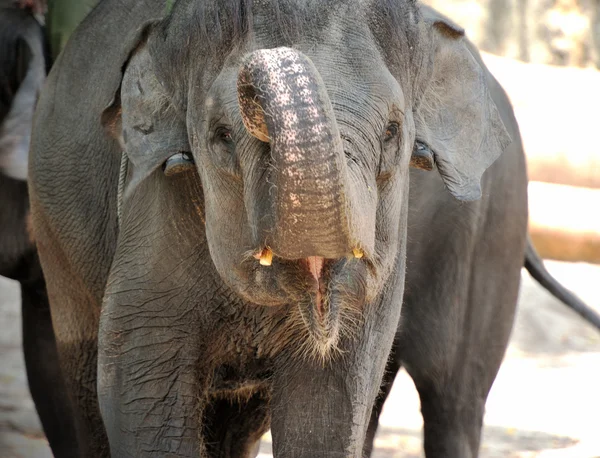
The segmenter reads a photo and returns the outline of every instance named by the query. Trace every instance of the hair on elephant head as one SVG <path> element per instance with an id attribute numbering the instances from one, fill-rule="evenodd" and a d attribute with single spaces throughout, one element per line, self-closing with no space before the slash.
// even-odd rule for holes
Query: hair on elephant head
<path id="1" fill-rule="evenodd" d="M 148 25 L 139 42 L 134 42 L 113 107 L 105 112 L 104 121 L 114 126 L 130 165 L 123 200 L 122 238 L 133 237 L 140 224 L 159 225 L 164 232 L 180 227 L 171 242 L 194 250 L 193 220 L 205 234 L 212 259 L 222 279 L 243 299 L 262 306 L 297 304 L 297 332 L 303 332 L 321 357 L 334 348 L 341 334 L 382 291 L 399 258 L 405 256 L 409 166 L 430 170 L 436 167 L 449 192 L 462 201 L 480 198 L 480 178 L 510 141 L 487 89 L 484 72 L 457 26 L 427 8 L 407 0 L 249 1 L 196 2 L 178 1 L 168 17 Z M 167 211 L 150 212 L 159 195 L 172 198 Z M 182 214 L 184 200 L 195 202 L 196 213 Z"/>

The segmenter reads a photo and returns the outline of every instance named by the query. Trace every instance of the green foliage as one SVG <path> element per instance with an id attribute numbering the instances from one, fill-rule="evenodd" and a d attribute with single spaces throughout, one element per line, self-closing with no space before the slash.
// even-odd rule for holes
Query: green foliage
<path id="1" fill-rule="evenodd" d="M 166 0 L 165 10 L 166 14 L 169 14 L 171 11 L 175 2 L 175 0 Z"/>

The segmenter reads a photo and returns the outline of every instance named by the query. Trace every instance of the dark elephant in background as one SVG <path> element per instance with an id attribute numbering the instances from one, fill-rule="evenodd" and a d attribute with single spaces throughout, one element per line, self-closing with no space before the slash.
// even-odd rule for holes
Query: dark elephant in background
<path id="1" fill-rule="evenodd" d="M 271 428 L 275 457 L 359 457 L 369 451 L 383 395 L 377 398 L 392 345 L 396 345 L 384 389 L 401 363 L 412 374 L 422 399 L 427 457 L 476 457 L 485 401 L 501 361 L 511 329 L 525 249 L 527 224 L 526 171 L 518 129 L 506 96 L 457 25 L 409 0 L 229 0 L 217 1 L 179 0 L 166 18 L 164 0 L 104 0 L 83 22 L 56 63 L 39 103 L 30 164 L 33 223 L 47 283 L 60 363 L 70 396 L 53 398 L 72 407 L 77 436 L 72 452 L 82 457 L 169 456 L 246 457 L 255 453 L 261 434 Z"/>
<path id="2" fill-rule="evenodd" d="M 70 412 L 69 403 L 57 402 L 46 394 L 50 391 L 64 394 L 64 386 L 57 361 L 57 352 L 44 279 L 31 228 L 27 183 L 27 166 L 34 108 L 44 80 L 49 62 L 43 28 L 29 11 L 20 8 L 12 2 L 2 1 L 0 5 L 0 275 L 20 282 L 23 324 L 23 347 L 29 387 L 45 432 L 56 456 L 72 456 L 73 429 L 68 429 Z"/>

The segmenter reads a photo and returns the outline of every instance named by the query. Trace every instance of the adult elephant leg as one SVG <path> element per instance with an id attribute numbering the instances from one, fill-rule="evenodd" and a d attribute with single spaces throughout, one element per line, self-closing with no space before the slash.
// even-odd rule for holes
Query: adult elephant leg
<path id="1" fill-rule="evenodd" d="M 62 377 L 45 282 L 36 248 L 29 229 L 30 218 L 27 182 L 10 178 L 0 172 L 0 194 L 3 198 L 0 209 L 0 274 L 19 281 L 21 292 L 21 307 L 23 348 L 29 388 L 44 430 L 54 455 L 58 457 L 78 457 L 75 423 L 69 397 Z"/>
<path id="2" fill-rule="evenodd" d="M 522 258 L 514 255 L 512 259 L 501 253 L 493 253 L 483 246 L 479 246 L 477 266 L 472 269 L 470 285 L 463 309 L 463 319 L 458 322 L 460 339 L 456 339 L 456 333 L 451 341 L 442 339 L 448 354 L 453 355 L 443 372 L 438 374 L 428 373 L 426 377 L 413 377 L 420 396 L 424 423 L 424 445 L 427 458 L 445 457 L 452 458 L 477 457 L 479 448 L 486 400 L 503 358 L 512 327 L 519 286 Z M 513 253 L 513 251 L 498 247 L 502 251 Z M 452 308 L 451 304 L 445 303 L 440 305 Z"/>
<path id="3" fill-rule="evenodd" d="M 439 235 L 435 243 L 423 244 L 415 243 L 409 250 L 409 259 L 414 259 L 413 270 L 407 277 L 407 293 L 403 308 L 404 326 L 401 330 L 397 347 L 403 364 L 413 379 L 419 393 L 424 424 L 424 445 L 427 458 L 475 458 L 478 454 L 486 399 L 499 368 L 510 336 L 518 293 L 525 241 L 526 214 L 525 209 L 518 213 L 515 194 L 525 195 L 525 189 L 512 185 L 489 191 L 499 209 L 487 212 L 485 219 L 472 226 L 474 231 L 481 231 L 481 236 L 466 231 L 470 217 L 453 203 L 446 206 L 448 211 L 463 216 L 463 231 L 442 235 L 447 226 L 440 228 L 427 222 L 431 233 Z M 469 215 L 481 215 L 484 210 L 473 208 Z M 510 211 L 511 217 L 507 218 L 508 210 L 501 210 L 504 204 Z M 478 205 L 485 206 L 489 203 L 484 200 Z M 444 225 L 444 214 L 438 220 Z M 420 230 L 419 224 L 414 224 L 415 231 Z"/>
<path id="4" fill-rule="evenodd" d="M 356 458 L 361 457 L 372 408 L 379 389 L 399 318 L 400 302 L 388 299 L 379 303 L 367 305 L 364 311 L 364 324 L 356 332 L 353 339 L 345 339 L 341 344 L 341 352 L 326 363 L 309 359 L 298 360 L 288 356 L 279 359 L 274 376 L 271 427 L 275 457 L 297 458 L 346 457 Z"/>
<path id="5" fill-rule="evenodd" d="M 207 455 L 212 458 L 254 458 L 257 454 L 261 436 L 269 429 L 270 414 L 269 416 L 267 393 L 260 391 L 245 399 L 244 395 L 234 395 L 230 398 L 214 400 L 206 407 L 203 425 L 203 433 L 207 447 Z"/>
<path id="6" fill-rule="evenodd" d="M 380 390 L 373 407 L 365 440 L 363 451 L 363 457 L 370 457 L 374 447 L 374 442 L 379 422 L 379 419 L 388 396 L 392 389 L 395 378 L 401 366 L 401 362 L 392 349 L 392 351 L 384 375 Z"/>
<path id="7" fill-rule="evenodd" d="M 468 395 L 463 394 L 460 387 L 448 385 L 444 391 L 421 385 L 418 388 L 421 404 L 421 409 L 424 421 L 424 446 L 426 458 L 446 457 L 451 458 L 474 458 L 478 456 L 485 404 L 487 393 Z M 470 405 L 461 405 L 463 401 Z"/>
<path id="8" fill-rule="evenodd" d="M 510 334 L 517 295 L 520 268 L 512 269 L 512 278 L 507 278 L 506 273 L 509 269 L 503 271 L 480 265 L 473 272 L 473 281 L 465 294 L 448 295 L 455 300 L 441 300 L 435 304 L 422 301 L 405 301 L 405 310 L 418 308 L 431 313 L 432 317 L 440 326 L 434 329 L 432 323 L 422 322 L 418 325 L 428 337 L 421 336 L 410 343 L 404 342 L 406 354 L 403 359 L 419 393 L 424 424 L 424 447 L 427 458 L 474 458 L 478 456 L 486 399 L 501 363 Z M 423 339 L 430 338 L 434 334 L 436 338 L 434 344 L 441 352 L 432 352 Z M 489 278 L 504 278 L 505 282 L 490 284 Z M 470 283 L 465 279 L 464 285 Z"/>
<path id="9" fill-rule="evenodd" d="M 47 296 L 45 284 L 40 271 L 40 276 L 37 280 L 21 281 L 23 348 L 29 388 L 49 444 L 55 457 L 66 458 L 79 456 L 77 450 L 76 430 L 74 418 L 65 384 L 62 376 Z"/>
<path id="10" fill-rule="evenodd" d="M 427 343 L 421 344 L 423 336 L 413 342 L 404 340 L 403 361 L 414 382 L 419 394 L 424 425 L 424 449 L 427 458 L 475 458 L 478 454 L 486 396 L 499 364 L 499 360 L 493 364 L 478 352 L 477 346 L 489 346 L 488 342 L 480 341 L 471 346 L 467 342 L 458 343 L 454 340 L 459 333 L 459 329 L 436 329 L 435 333 L 437 340 L 435 345 L 440 351 L 443 347 L 447 353 L 434 353 Z M 464 315 L 467 321 L 472 321 L 464 307 L 465 303 L 442 301 L 433 305 L 425 301 L 414 301 L 410 300 L 404 303 L 404 309 L 441 310 L 453 310 L 449 316 Z M 465 334 L 469 333 L 466 323 L 456 324 L 447 316 L 437 318 L 442 327 L 449 326 L 460 328 Z M 433 330 L 426 331 L 426 321 L 417 325 L 429 335 Z M 504 347 L 499 344 L 501 354 Z"/>

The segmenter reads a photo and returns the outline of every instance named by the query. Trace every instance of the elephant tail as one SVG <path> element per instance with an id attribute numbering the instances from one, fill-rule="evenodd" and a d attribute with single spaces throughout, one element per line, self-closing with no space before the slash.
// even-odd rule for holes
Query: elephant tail
<path id="1" fill-rule="evenodd" d="M 528 235 L 524 266 L 530 274 L 537 282 L 554 296 L 574 311 L 600 331 L 600 314 L 586 304 L 574 294 L 561 284 L 549 273 L 540 257 L 533 246 L 531 240 Z"/>

